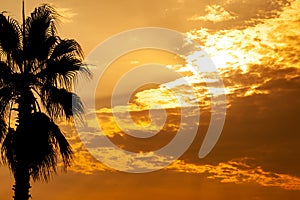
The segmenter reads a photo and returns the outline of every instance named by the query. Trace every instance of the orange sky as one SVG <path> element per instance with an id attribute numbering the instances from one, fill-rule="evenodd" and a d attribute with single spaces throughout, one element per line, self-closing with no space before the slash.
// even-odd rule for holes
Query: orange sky
<path id="1" fill-rule="evenodd" d="M 263 200 L 296 199 L 300 198 L 300 163 L 299 159 L 300 131 L 299 121 L 300 105 L 300 42 L 300 0 L 201 0 L 178 0 L 152 1 L 140 0 L 82 1 L 76 0 L 28 1 L 26 3 L 26 13 L 30 13 L 34 7 L 43 2 L 53 4 L 65 16 L 59 26 L 59 31 L 63 37 L 74 38 L 82 45 L 85 55 L 89 55 L 97 45 L 115 34 L 129 29 L 152 26 L 172 29 L 184 33 L 189 38 L 198 42 L 208 54 L 219 71 L 225 85 L 227 114 L 221 137 L 211 153 L 203 159 L 198 159 L 198 153 L 210 120 L 210 112 L 211 104 L 208 91 L 202 76 L 190 72 L 188 66 L 202 65 L 199 51 L 192 52 L 184 58 L 160 51 L 146 50 L 132 52 L 115 60 L 99 82 L 96 98 L 97 110 L 87 110 L 87 126 L 80 130 L 101 159 L 109 159 L 113 156 L 118 165 L 125 168 L 127 161 L 134 158 L 121 154 L 114 154 L 107 148 L 97 149 L 97 127 L 99 123 L 107 136 L 118 146 L 131 152 L 142 152 L 153 151 L 162 147 L 176 135 L 180 122 L 181 113 L 172 91 L 181 94 L 183 101 L 187 107 L 196 104 L 200 107 L 200 124 L 195 140 L 185 153 L 171 165 L 158 171 L 145 174 L 130 174 L 113 170 L 95 159 L 82 144 L 75 128 L 71 125 L 61 124 L 76 153 L 73 165 L 66 174 L 60 173 L 49 183 L 33 183 L 32 195 L 34 199 L 78 200 L 83 199 L 131 200 L 140 199 L 204 199 L 215 200 L 232 199 Z M 143 86 L 131 96 L 130 105 L 110 106 L 111 93 L 116 82 L 125 73 L 137 66 L 156 62 L 166 67 L 149 74 L 138 74 L 133 76 L 134 81 L 143 80 L 143 76 L 155 77 L 157 81 L 164 82 L 168 89 L 163 84 Z M 11 199 L 12 178 L 6 167 L 0 167 L 0 199 L 4 200 Z M 19 20 L 21 11 L 21 0 L 1 1 L 0 8 Z M 155 136 L 145 139 L 137 138 L 127 135 L 125 129 L 131 131 L 140 131 L 144 127 L 149 130 L 159 130 Z M 162 128 L 156 122 L 162 121 L 162 115 L 153 113 L 151 122 L 148 110 L 152 105 L 159 105 L 166 110 L 167 116 L 166 122 Z M 128 116 L 124 118 L 124 125 L 117 124 L 111 113 L 113 109 L 121 115 L 128 108 L 135 125 Z M 179 81 L 181 76 L 190 81 L 196 97 L 192 98 L 186 91 L 187 86 Z M 129 92 L 124 84 L 120 98 Z M 188 132 L 190 124 L 185 124 L 182 128 Z M 97 114 L 98 122 L 92 119 L 91 114 Z M 143 163 L 139 163 L 141 167 L 154 167 Z M 167 70 L 176 71 L 176 75 L 172 74 Z M 163 159 L 156 155 L 158 160 Z"/>

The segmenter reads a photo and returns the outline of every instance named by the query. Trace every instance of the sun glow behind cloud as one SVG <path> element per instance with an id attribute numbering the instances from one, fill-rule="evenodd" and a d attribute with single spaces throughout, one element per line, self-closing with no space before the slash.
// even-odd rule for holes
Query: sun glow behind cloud
<path id="1" fill-rule="evenodd" d="M 237 29 L 222 30 L 214 32 L 204 28 L 193 30 L 187 33 L 187 36 L 198 41 L 209 55 L 222 75 L 224 79 L 230 79 L 237 74 L 244 75 L 245 82 L 242 85 L 235 82 L 225 80 L 227 89 L 232 92 L 236 91 L 236 95 L 243 95 L 248 96 L 252 94 L 266 93 L 266 91 L 259 91 L 256 89 L 273 79 L 278 77 L 271 76 L 263 77 L 267 67 L 267 69 L 275 71 L 281 69 L 294 68 L 299 69 L 299 54 L 300 50 L 299 39 L 300 24 L 298 23 L 300 19 L 299 13 L 300 5 L 300 1 L 293 1 L 290 6 L 283 8 L 283 11 L 278 13 L 278 17 L 268 19 L 260 20 L 254 25 L 241 30 Z M 262 78 L 260 82 L 253 82 L 253 79 L 248 78 L 248 74 L 255 75 Z M 195 52 L 187 59 L 196 60 L 199 58 L 199 52 Z M 286 79 L 297 77 L 299 74 L 287 74 Z M 248 87 L 246 93 L 240 94 L 240 89 Z"/>
<path id="2" fill-rule="evenodd" d="M 182 58 L 184 62 L 164 63 L 166 68 L 176 71 L 184 77 L 167 81 L 163 84 L 138 90 L 133 95 L 129 104 L 112 107 L 105 105 L 96 110 L 87 110 L 87 125 L 81 129 L 89 141 L 89 145 L 97 145 L 93 139 L 98 136 L 96 127 L 100 124 L 108 138 L 121 148 L 134 152 L 149 152 L 157 162 L 168 162 L 168 158 L 157 155 L 152 152 L 169 142 L 177 132 L 181 106 L 191 107 L 197 105 L 201 111 L 201 121 L 197 140 L 181 158 L 163 170 L 149 174 L 134 175 L 119 173 L 103 164 L 90 154 L 79 138 L 74 127 L 62 123 L 61 126 L 72 146 L 75 154 L 73 162 L 67 173 L 56 177 L 48 184 L 34 184 L 32 191 L 33 197 L 44 199 L 96 199 L 100 196 L 106 199 L 150 199 L 154 196 L 159 196 L 165 199 L 205 199 L 218 200 L 226 198 L 235 199 L 298 199 L 300 194 L 299 153 L 299 130 L 300 46 L 300 0 L 237 0 L 197 1 L 193 0 L 139 1 L 75 1 L 71 4 L 66 1 L 57 1 L 52 2 L 64 9 L 57 9 L 63 16 L 59 30 L 63 37 L 74 38 L 82 45 L 86 54 L 101 41 L 121 31 L 144 26 L 160 26 L 184 32 L 192 40 L 196 40 L 209 55 L 223 80 L 226 87 L 223 91 L 215 87 L 208 88 L 206 81 L 213 86 L 217 79 L 209 77 L 210 67 L 202 68 L 206 73 L 196 75 L 190 70 L 195 66 L 201 66 L 201 51 L 195 51 Z M 202 134 L 209 121 L 211 102 L 211 96 L 220 94 L 226 92 L 227 116 L 224 131 L 218 143 L 207 159 L 199 160 L 195 158 L 199 150 Z M 113 159 L 123 167 L 128 167 L 126 163 L 136 158 L 121 154 L 116 154 L 107 147 L 99 152 L 103 159 Z M 133 140 L 123 130 L 138 132 L 146 128 L 152 131 L 162 129 L 152 141 Z M 156 58 L 155 54 L 141 53 L 127 61 L 128 65 L 141 65 Z M 2 200 L 12 195 L 8 173 L 4 177 L 1 169 L 2 185 L 0 195 Z M 3 10 L 12 11 L 12 16 L 20 14 L 20 3 L 11 1 L 4 2 L 0 3 Z M 155 110 L 164 109 L 169 117 L 162 128 L 155 122 L 161 120 L 161 116 L 152 112 L 152 119 L 149 111 L 152 107 Z M 112 114 L 112 109 L 122 114 L 129 109 L 131 118 L 124 118 L 124 123 L 119 127 Z M 107 82 L 112 83 L 114 78 L 127 66 L 121 65 L 121 71 L 114 69 L 108 72 Z M 135 162 L 136 167 L 155 168 L 154 163 Z M 26 11 L 29 11 L 41 1 L 28 2 Z M 89 120 L 89 114 L 96 112 L 99 121 Z M 193 89 L 194 99 L 186 90 L 189 86 Z M 99 89 L 99 93 L 104 93 L 108 90 L 105 86 Z M 181 94 L 180 102 L 176 97 L 176 93 Z M 107 100 L 98 98 L 97 102 L 104 102 Z"/>
<path id="3" fill-rule="evenodd" d="M 184 77 L 163 84 L 156 88 L 148 89 L 135 93 L 134 101 L 127 105 L 123 105 L 113 108 L 116 110 L 130 110 L 134 111 L 143 110 L 147 110 L 154 106 L 158 105 L 162 109 L 199 105 L 203 108 L 207 108 L 211 105 L 209 99 L 210 95 L 216 96 L 222 94 L 238 96 L 249 96 L 257 94 L 268 94 L 270 91 L 260 90 L 262 86 L 274 78 L 273 74 L 265 74 L 267 69 L 272 70 L 291 68 L 299 68 L 298 61 L 300 56 L 294 52 L 300 52 L 299 45 L 295 45 L 295 39 L 299 37 L 297 30 L 300 30 L 299 23 L 297 23 L 299 6 L 299 1 L 294 1 L 290 6 L 286 7 L 274 18 L 257 20 L 256 25 L 250 26 L 243 29 L 233 29 L 214 31 L 205 28 L 195 29 L 186 33 L 189 38 L 198 41 L 213 62 L 226 86 L 225 90 L 215 87 L 207 87 L 207 82 L 214 83 L 219 81 L 209 72 L 213 72 L 213 66 L 205 65 L 202 51 L 196 51 L 192 52 L 184 58 L 186 63 L 166 65 L 166 67 L 175 71 Z M 216 10 L 223 11 L 219 5 L 209 6 L 208 11 Z M 191 72 L 194 67 L 200 67 L 203 73 L 199 74 Z M 298 76 L 297 74 L 288 74 L 285 78 L 294 78 Z M 194 95 L 188 94 L 186 89 L 192 87 Z M 104 108 L 96 112 L 109 112 L 110 108 Z M 131 63 L 138 64 L 136 60 L 132 60 Z M 280 32 L 284 28 L 285 33 Z M 197 98 L 190 98 L 193 96 Z"/>
<path id="4" fill-rule="evenodd" d="M 122 126 L 127 130 L 138 131 L 147 125 L 150 130 L 158 129 L 157 124 L 151 122 L 147 116 L 141 117 L 139 113 L 147 111 L 153 106 L 157 109 L 173 109 L 183 107 L 200 106 L 202 110 L 209 109 L 211 95 L 227 94 L 230 99 L 225 106 L 229 107 L 234 98 L 251 97 L 259 94 L 264 95 L 271 94 L 276 88 L 267 87 L 275 81 L 282 80 L 292 80 L 299 77 L 299 37 L 300 26 L 298 22 L 300 18 L 296 11 L 300 9 L 300 1 L 295 1 L 289 7 L 283 8 L 282 12 L 278 13 L 278 17 L 258 20 L 255 25 L 240 29 L 231 29 L 214 31 L 204 28 L 195 29 L 185 34 L 190 38 L 198 41 L 211 58 L 226 86 L 225 91 L 216 87 L 208 88 L 206 82 L 214 83 L 218 82 L 209 66 L 202 66 L 202 51 L 194 51 L 184 58 L 186 62 L 178 64 L 166 65 L 166 67 L 175 71 L 182 75 L 183 77 L 160 85 L 156 87 L 135 92 L 130 104 L 117 106 L 113 108 L 107 107 L 103 107 L 96 111 L 99 121 L 106 135 L 111 139 L 118 138 L 126 140 L 126 134 L 115 122 L 111 114 L 113 109 L 117 112 L 131 111 L 138 120 L 136 125 L 132 126 L 128 118 Z M 273 186 L 288 190 L 300 190 L 299 178 L 285 174 L 266 171 L 260 165 L 254 166 L 245 164 L 244 160 L 223 162 L 216 165 L 201 165 L 179 160 L 165 170 L 194 174 L 200 174 L 207 173 L 208 178 L 219 180 L 224 183 L 255 183 L 265 186 Z M 90 174 L 96 171 L 111 170 L 96 162 L 86 159 L 82 161 L 83 155 L 77 154 L 78 161 L 73 170 L 78 172 Z M 99 122 L 88 121 L 88 125 L 83 129 L 93 145 L 93 137 L 98 136 L 93 131 Z M 112 158 L 122 166 L 128 167 L 127 162 L 135 158 L 119 154 Z M 102 159 L 111 159 L 112 151 L 108 148 L 95 149 Z M 156 168 L 152 164 L 148 166 L 146 162 L 137 162 L 133 164 L 143 168 Z M 171 128 L 175 130 L 177 125 L 173 122 L 164 127 L 166 132 L 171 132 Z M 190 73 L 192 67 L 202 67 L 203 74 Z M 155 155 L 156 162 L 166 162 L 168 158 Z M 187 91 L 187 87 L 191 87 L 195 98 Z M 160 115 L 152 115 L 155 119 L 160 120 Z M 132 60 L 130 64 L 139 64 L 137 60 Z M 180 99 L 176 98 L 175 92 L 180 94 Z M 81 162 L 87 164 L 86 166 L 81 166 Z M 121 148 L 127 145 L 118 144 Z M 153 155 L 153 151 L 149 151 L 149 155 Z M 77 146 L 79 151 L 83 146 Z M 285 32 L 279 31 L 284 28 Z"/>
<path id="5" fill-rule="evenodd" d="M 292 47 L 292 53 L 289 48 L 295 37 L 298 37 L 296 30 L 300 30 L 300 26 L 297 22 L 299 15 L 295 14 L 295 10 L 299 9 L 299 1 L 295 1 L 290 7 L 286 7 L 276 18 L 266 19 L 259 21 L 256 25 L 248 27 L 244 29 L 224 30 L 217 31 L 213 33 L 207 29 L 192 30 L 186 34 L 191 39 L 197 40 L 213 61 L 221 76 L 224 80 L 226 85 L 226 89 L 215 87 L 208 88 L 206 83 L 210 82 L 212 85 L 218 82 L 213 66 L 205 65 L 205 57 L 202 50 L 192 52 L 185 57 L 185 64 L 175 64 L 165 66 L 184 76 L 184 77 L 162 84 L 157 87 L 136 92 L 129 105 L 119 105 L 113 108 L 101 108 L 95 112 L 102 118 L 99 122 L 106 133 L 111 138 L 117 135 L 124 137 L 124 130 L 129 131 L 139 131 L 146 127 L 154 131 L 159 131 L 159 126 L 150 122 L 148 118 L 140 118 L 137 124 L 132 125 L 131 120 L 126 118 L 123 124 L 119 127 L 108 113 L 116 112 L 121 113 L 128 111 L 133 112 L 146 111 L 152 108 L 157 109 L 171 109 L 183 107 L 196 107 L 200 106 L 202 110 L 209 109 L 211 104 L 210 97 L 222 94 L 226 94 L 237 98 L 259 94 L 267 95 L 271 92 L 262 87 L 274 79 L 286 78 L 286 74 L 278 74 L 274 76 L 274 71 L 293 68 L 298 68 L 297 60 L 300 56 L 292 54 L 300 49 L 298 46 Z M 88 127 L 83 128 L 88 132 L 98 126 L 98 122 L 88 121 Z M 284 27 L 289 28 L 285 33 L 278 36 L 275 31 Z M 202 74 L 191 73 L 191 71 L 194 67 L 201 68 Z M 160 120 L 161 116 L 153 114 L 153 119 Z M 292 78 L 298 77 L 297 72 L 288 76 Z M 229 107 L 231 102 L 220 102 Z M 134 59 L 132 62 L 137 63 Z"/>
<path id="6" fill-rule="evenodd" d="M 258 20 L 254 26 L 250 26 L 244 29 L 236 29 L 222 30 L 214 32 L 204 28 L 193 30 L 185 34 L 190 38 L 197 41 L 202 45 L 204 50 L 209 56 L 218 70 L 226 85 L 225 91 L 220 90 L 221 93 L 230 94 L 237 96 L 249 96 L 257 94 L 267 94 L 270 92 L 258 89 L 271 80 L 275 78 L 272 74 L 265 74 L 266 69 L 275 70 L 293 68 L 299 68 L 298 60 L 300 56 L 294 52 L 300 52 L 300 45 L 297 45 L 297 37 L 299 39 L 300 26 L 298 22 L 300 18 L 298 11 L 300 8 L 299 1 L 293 1 L 290 6 L 283 8 L 282 12 L 278 13 L 278 17 L 268 19 Z M 183 105 L 189 106 L 197 101 L 204 105 L 209 106 L 209 101 L 203 97 L 209 96 L 209 91 L 205 82 L 209 81 L 213 82 L 218 80 L 209 77 L 209 72 L 214 70 L 212 66 L 203 66 L 203 53 L 200 51 L 195 51 L 186 57 L 186 65 L 168 65 L 168 67 L 186 76 L 184 78 L 188 83 L 192 85 L 198 100 L 188 98 L 190 95 L 185 93 L 187 85 L 180 79 L 164 84 L 168 86 L 168 90 L 162 85 L 158 88 L 145 90 L 135 94 L 137 98 L 136 103 L 140 105 L 148 105 L 146 109 L 152 104 L 160 105 L 164 108 L 169 108 L 180 107 L 173 94 L 169 92 L 169 89 L 176 91 L 184 97 Z M 192 74 L 190 68 L 201 66 L 203 74 Z M 237 74 L 245 80 L 241 85 L 241 83 L 232 81 Z M 212 95 L 218 95 L 219 88 L 211 88 Z M 297 77 L 299 74 L 285 74 L 287 79 Z M 256 76 L 258 80 L 253 80 L 250 76 Z M 286 30 L 283 34 L 281 30 Z"/>

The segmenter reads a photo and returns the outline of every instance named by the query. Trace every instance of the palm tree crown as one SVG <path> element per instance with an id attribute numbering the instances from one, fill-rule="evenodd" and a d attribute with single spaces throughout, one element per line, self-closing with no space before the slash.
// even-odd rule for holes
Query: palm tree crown
<path id="1" fill-rule="evenodd" d="M 14 191 L 15 189 L 15 199 L 29 199 L 30 177 L 34 180 L 48 180 L 52 172 L 56 172 L 56 168 L 58 161 L 58 156 L 61 155 L 64 167 L 69 166 L 72 158 L 72 152 L 71 147 L 67 141 L 59 128 L 54 122 L 54 120 L 63 118 L 70 119 L 75 116 L 80 116 L 83 112 L 83 107 L 79 97 L 72 91 L 75 78 L 80 73 L 90 76 L 90 73 L 83 63 L 83 53 L 80 46 L 75 40 L 69 39 L 62 39 L 57 35 L 56 22 L 59 15 L 54 8 L 46 4 L 44 4 L 34 10 L 29 17 L 23 20 L 23 24 L 19 24 L 19 22 L 3 13 L 0 14 L 0 135 L 1 155 L 3 162 L 8 165 L 14 176 L 15 180 Z M 11 120 L 12 116 L 16 116 L 15 125 Z"/>

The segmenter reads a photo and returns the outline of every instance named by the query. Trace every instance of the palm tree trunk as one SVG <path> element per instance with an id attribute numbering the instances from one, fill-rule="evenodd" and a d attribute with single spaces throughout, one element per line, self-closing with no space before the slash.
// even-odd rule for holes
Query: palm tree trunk
<path id="1" fill-rule="evenodd" d="M 14 172 L 15 185 L 13 186 L 14 194 L 14 200 L 28 200 L 31 195 L 29 193 L 30 187 L 31 189 L 30 182 L 30 174 L 28 160 L 26 160 L 27 156 L 25 152 L 26 152 L 26 146 L 22 143 L 24 142 L 22 138 L 26 137 L 26 124 L 28 123 L 28 119 L 31 114 L 31 105 L 30 96 L 28 96 L 25 91 L 22 95 L 21 94 L 22 98 L 18 99 L 19 106 L 18 107 L 18 123 L 16 124 L 17 128 L 16 129 L 17 138 L 16 143 L 17 147 L 15 148 L 16 152 L 15 151 L 16 155 L 15 159 L 16 161 L 16 166 Z"/>
<path id="2" fill-rule="evenodd" d="M 30 182 L 30 176 L 29 169 L 25 167 L 21 166 L 18 166 L 16 169 L 14 176 L 15 181 L 15 185 L 13 186 L 14 194 L 14 200 L 28 200 L 31 196 L 29 193 L 30 187 L 31 189 Z"/>
<path id="3" fill-rule="evenodd" d="M 18 124 L 15 125 L 17 125 L 16 134 L 18 134 L 16 142 L 17 147 L 16 148 L 16 156 L 15 158 L 16 162 L 16 166 L 14 172 L 15 185 L 13 186 L 14 194 L 14 200 L 28 200 L 30 196 L 29 191 L 30 187 L 31 189 L 30 182 L 30 174 L 28 164 L 26 160 L 26 158 L 24 158 L 25 145 L 21 143 L 23 143 L 22 138 L 27 136 L 26 135 L 26 128 L 25 128 L 27 121 L 28 116 L 30 116 L 30 105 L 27 100 L 26 97 L 22 99 L 19 99 L 18 116 Z"/>

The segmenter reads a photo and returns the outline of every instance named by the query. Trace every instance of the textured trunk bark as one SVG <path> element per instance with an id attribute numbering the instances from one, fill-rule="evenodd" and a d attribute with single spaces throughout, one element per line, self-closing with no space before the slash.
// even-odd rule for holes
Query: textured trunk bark
<path id="1" fill-rule="evenodd" d="M 15 180 L 15 184 L 13 187 L 14 193 L 14 197 L 13 195 L 14 200 L 27 200 L 31 197 L 30 192 L 30 187 L 31 189 L 30 182 L 30 176 L 28 168 L 20 166 L 18 166 L 14 175 Z"/>

